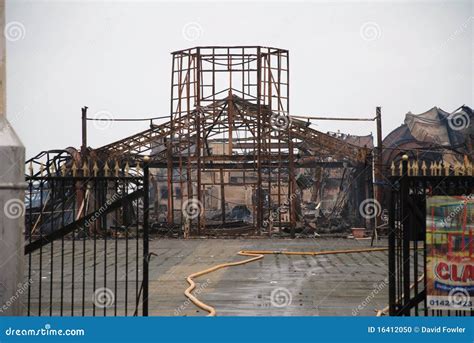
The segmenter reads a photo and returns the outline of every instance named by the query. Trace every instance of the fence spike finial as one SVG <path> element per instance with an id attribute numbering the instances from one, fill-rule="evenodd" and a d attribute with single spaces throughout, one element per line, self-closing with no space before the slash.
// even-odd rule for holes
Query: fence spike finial
<path id="1" fill-rule="evenodd" d="M 34 162 L 30 161 L 29 166 L 29 170 L 30 176 L 33 176 L 34 169 L 33 168 L 33 163 Z"/>
<path id="2" fill-rule="evenodd" d="M 419 176 L 419 164 L 418 160 L 416 160 L 413 162 L 414 176 Z"/>
<path id="3" fill-rule="evenodd" d="M 427 166 L 425 160 L 424 161 L 423 159 L 421 168 L 422 172 L 422 175 L 425 176 L 426 176 L 427 168 Z"/>
<path id="4" fill-rule="evenodd" d="M 430 175 L 433 176 L 435 176 L 435 170 L 434 161 L 430 161 L 429 164 Z"/>
<path id="5" fill-rule="evenodd" d="M 97 161 L 94 161 L 93 167 L 93 171 L 94 177 L 97 177 L 99 170 L 99 168 L 97 164 Z"/>
<path id="6" fill-rule="evenodd" d="M 470 175 L 469 170 L 469 160 L 467 156 L 465 155 L 464 154 L 463 161 L 463 174 L 466 175 Z"/>
<path id="7" fill-rule="evenodd" d="M 473 167 L 472 162 L 471 164 L 468 160 L 466 171 L 466 175 L 469 176 L 473 176 Z"/>
<path id="8" fill-rule="evenodd" d="M 108 161 L 106 161 L 104 166 L 103 168 L 104 172 L 104 176 L 108 177 L 109 175 L 109 173 L 110 169 L 108 165 Z"/>
<path id="9" fill-rule="evenodd" d="M 129 176 L 129 171 L 130 169 L 129 162 L 127 161 L 124 168 L 125 176 Z"/>
<path id="10" fill-rule="evenodd" d="M 402 160 L 400 160 L 399 167 L 399 176 L 402 176 L 403 174 L 403 164 Z"/>
<path id="11" fill-rule="evenodd" d="M 141 170 L 141 167 L 139 161 L 137 161 L 137 164 L 135 168 L 136 169 L 136 173 L 139 174 L 140 174 Z"/>
<path id="12" fill-rule="evenodd" d="M 83 174 L 83 176 L 89 176 L 89 167 L 87 161 L 84 161 L 82 168 Z"/>
<path id="13" fill-rule="evenodd" d="M 71 168 L 72 172 L 72 176 L 75 177 L 77 174 L 77 169 L 78 169 L 75 161 L 74 161 Z"/>
<path id="14" fill-rule="evenodd" d="M 61 169 L 61 174 L 64 178 L 67 174 L 67 167 L 66 163 L 63 163 L 60 169 Z"/>
<path id="15" fill-rule="evenodd" d="M 396 168 L 394 162 L 395 161 L 392 161 L 390 169 L 391 169 L 391 175 L 394 176 L 395 176 Z"/>
<path id="16" fill-rule="evenodd" d="M 450 164 L 448 162 L 444 162 L 444 168 L 445 176 L 449 176 L 450 172 Z"/>
<path id="17" fill-rule="evenodd" d="M 115 177 L 118 177 L 119 175 L 120 167 L 118 162 L 116 159 L 114 169 Z"/>
<path id="18" fill-rule="evenodd" d="M 437 175 L 440 176 L 442 175 L 442 170 L 443 162 L 441 159 L 441 162 L 440 160 L 438 164 L 437 162 Z"/>

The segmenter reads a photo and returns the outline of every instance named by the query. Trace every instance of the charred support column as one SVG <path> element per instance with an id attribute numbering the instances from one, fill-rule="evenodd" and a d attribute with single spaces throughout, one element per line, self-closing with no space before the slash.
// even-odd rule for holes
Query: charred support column
<path id="1" fill-rule="evenodd" d="M 232 90 L 229 90 L 228 99 L 228 127 L 229 128 L 228 135 L 229 139 L 228 144 L 228 155 L 232 157 L 233 145 L 233 129 L 232 131 L 233 123 L 233 99 Z"/>
<path id="2" fill-rule="evenodd" d="M 361 227 L 366 227 L 366 219 L 362 216 L 361 209 L 361 205 L 364 200 L 367 199 L 367 195 L 365 191 L 366 189 L 366 179 L 364 171 L 366 167 L 365 165 L 360 165 L 357 167 L 356 174 L 357 175 L 356 186 L 357 198 L 356 205 L 358 217 L 358 225 Z"/>
<path id="3" fill-rule="evenodd" d="M 224 175 L 223 168 L 220 168 L 219 173 L 220 171 L 220 188 L 221 202 L 222 220 L 222 224 L 225 224 L 225 215 L 226 217 L 225 210 L 225 192 L 224 179 Z"/>
<path id="4" fill-rule="evenodd" d="M 22 314 L 21 294 L 24 281 L 23 271 L 24 259 L 23 245 L 24 241 L 23 233 L 24 229 L 24 190 L 25 186 L 24 179 L 25 149 L 6 118 L 6 84 L 5 71 L 6 67 L 5 50 L 5 35 L 1 34 L 0 39 L 0 157 L 0 315 L 17 316 Z M 0 0 L 0 28 L 5 28 L 5 7 L 4 0 Z"/>
<path id="5" fill-rule="evenodd" d="M 82 114 L 82 136 L 81 155 L 82 159 L 85 160 L 87 151 L 87 111 L 88 107 L 84 106 L 81 110 Z"/>
<path id="6" fill-rule="evenodd" d="M 167 206 L 167 222 L 170 227 L 172 227 L 174 223 L 174 212 L 173 189 L 173 169 L 172 158 L 173 154 L 172 152 L 172 148 L 174 133 L 174 117 L 173 112 L 174 110 L 171 102 L 170 115 L 170 128 L 171 126 L 170 134 L 168 138 L 166 143 L 167 153 L 167 187 L 168 191 Z M 172 81 L 172 86 L 174 81 L 174 73 L 173 70 L 171 75 Z M 173 85 L 171 88 L 171 98 L 173 98 Z M 174 55 L 173 57 L 173 67 L 174 65 Z"/>
<path id="7" fill-rule="evenodd" d="M 202 209 L 199 213 L 198 218 L 198 235 L 200 235 L 203 224 L 203 217 L 205 212 L 204 205 L 202 197 L 201 172 L 201 166 L 202 140 L 202 136 L 203 123 L 201 123 L 201 111 L 197 111 L 197 131 L 196 135 L 197 139 L 196 148 L 197 170 L 197 197 Z M 195 59 L 196 79 L 196 107 L 200 108 L 201 103 L 200 102 L 201 97 L 200 93 L 201 89 L 201 82 L 200 84 L 201 76 L 201 63 L 200 48 L 197 48 L 197 51 Z"/>
<path id="8" fill-rule="evenodd" d="M 290 224 L 290 230 L 291 238 L 295 238 L 296 218 L 296 209 L 295 202 L 297 193 L 296 192 L 297 186 L 296 188 L 295 175 L 294 161 L 293 150 L 293 143 L 289 135 L 289 162 L 288 189 L 289 191 L 288 198 L 290 202 L 289 204 Z"/>
<path id="9" fill-rule="evenodd" d="M 374 190 L 373 165 L 373 159 L 371 154 L 369 154 L 367 158 L 367 164 L 365 170 L 364 168 L 365 187 L 365 191 L 366 199 L 372 198 L 373 200 Z M 372 230 L 374 233 L 376 218 L 381 216 L 380 215 L 377 211 L 375 212 L 376 216 L 374 218 L 368 217 L 366 221 L 367 228 L 368 230 Z"/>
<path id="10" fill-rule="evenodd" d="M 148 297 L 149 291 L 149 261 L 150 257 L 149 250 L 149 187 L 149 166 L 150 158 L 146 155 L 144 159 L 143 180 L 144 195 L 143 200 L 143 295 L 142 312 L 143 316 L 148 316 L 148 307 L 149 301 Z"/>
<path id="11" fill-rule="evenodd" d="M 263 203 L 262 180 L 262 170 L 261 152 L 262 146 L 261 141 L 262 137 L 261 132 L 262 134 L 261 101 L 261 76 L 262 60 L 261 49 L 259 46 L 257 49 L 257 110 L 258 108 L 257 117 L 257 234 L 260 234 L 262 228 L 263 222 Z"/>
<path id="12" fill-rule="evenodd" d="M 88 107 L 84 105 L 81 109 L 82 138 L 80 167 L 85 176 L 87 176 L 83 168 L 87 163 L 87 153 L 88 155 L 87 146 L 87 111 Z M 79 182 L 79 180 L 76 184 L 76 204 L 77 208 L 82 208 L 86 209 L 82 205 L 85 198 L 85 191 L 87 186 L 87 182 Z M 112 220 L 110 220 L 111 224 L 113 221 L 113 215 L 109 213 L 108 217 Z M 81 217 L 85 215 L 84 211 L 81 213 L 77 214 Z M 109 197 L 113 195 L 108 194 Z"/>
<path id="13" fill-rule="evenodd" d="M 173 133 L 171 133 L 168 143 L 167 150 L 167 186 L 168 192 L 167 196 L 168 196 L 167 202 L 168 206 L 167 219 L 168 225 L 171 227 L 174 223 L 174 197 L 173 182 L 173 178 L 172 145 Z"/>
<path id="14" fill-rule="evenodd" d="M 377 139 L 377 146 L 374 164 L 374 196 L 377 202 L 381 205 L 382 203 L 383 188 L 382 183 L 382 156 L 383 152 L 382 139 L 382 132 L 381 111 L 381 107 L 376 107 L 376 117 Z M 375 219 L 375 226 L 376 228 L 381 225 L 381 215 L 377 215 Z"/>

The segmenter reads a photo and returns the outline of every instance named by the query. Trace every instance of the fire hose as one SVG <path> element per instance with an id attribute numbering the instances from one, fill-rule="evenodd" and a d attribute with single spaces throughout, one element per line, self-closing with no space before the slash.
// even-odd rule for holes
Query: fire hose
<path id="1" fill-rule="evenodd" d="M 281 251 L 259 250 L 243 250 L 236 253 L 241 256 L 251 256 L 251 258 L 245 260 L 220 264 L 204 270 L 189 275 L 186 279 L 189 285 L 189 286 L 184 293 L 186 297 L 198 307 L 208 312 L 208 316 L 216 316 L 216 312 L 215 308 L 201 301 L 191 293 L 197 287 L 193 279 L 213 272 L 223 268 L 241 265 L 250 263 L 264 258 L 264 255 L 274 254 L 291 255 L 298 255 L 303 256 L 305 255 L 316 256 L 338 254 L 360 253 L 367 252 L 376 252 L 389 250 L 386 248 L 366 248 L 364 249 L 338 250 L 313 252 L 307 251 Z"/>

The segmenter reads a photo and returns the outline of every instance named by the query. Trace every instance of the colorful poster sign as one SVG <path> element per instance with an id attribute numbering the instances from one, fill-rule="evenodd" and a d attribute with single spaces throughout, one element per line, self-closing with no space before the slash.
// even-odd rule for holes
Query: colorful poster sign
<path id="1" fill-rule="evenodd" d="M 426 277 L 427 299 L 428 307 L 432 309 L 467 310 L 474 310 L 474 219 L 474 195 L 466 196 L 431 196 L 427 198 L 426 247 L 427 260 Z"/>

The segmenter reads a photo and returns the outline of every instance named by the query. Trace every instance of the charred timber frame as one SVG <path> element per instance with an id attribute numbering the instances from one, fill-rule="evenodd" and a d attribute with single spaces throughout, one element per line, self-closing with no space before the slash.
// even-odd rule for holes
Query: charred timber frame
<path id="1" fill-rule="evenodd" d="M 220 47 L 213 46 L 193 48 L 172 53 L 173 60 L 171 96 L 171 128 L 178 126 L 179 130 L 171 130 L 169 137 L 173 140 L 176 131 L 177 146 L 182 147 L 182 138 L 187 132 L 188 142 L 187 156 L 183 156 L 181 148 L 177 152 L 181 158 L 186 159 L 188 172 L 188 190 L 196 189 L 198 203 L 204 204 L 203 194 L 205 190 L 202 181 L 203 163 L 210 157 L 209 136 L 216 135 L 227 140 L 226 153 L 219 159 L 216 155 L 210 163 L 223 163 L 220 174 L 222 222 L 225 223 L 225 204 L 224 174 L 225 160 L 234 162 L 237 154 L 239 159 L 250 160 L 243 169 L 255 169 L 257 174 L 257 182 L 255 186 L 256 204 L 255 216 L 257 234 L 261 230 L 265 211 L 271 212 L 270 204 L 264 209 L 263 174 L 265 169 L 268 174 L 268 191 L 271 192 L 271 184 L 270 175 L 275 168 L 268 157 L 273 141 L 278 140 L 278 153 L 277 160 L 281 160 L 281 152 L 280 143 L 293 154 L 291 143 L 284 144 L 278 131 L 272 135 L 272 130 L 268 125 L 271 115 L 275 113 L 280 116 L 289 117 L 288 96 L 289 88 L 288 65 L 288 50 L 256 46 Z M 234 146 L 234 139 L 239 142 L 238 134 L 243 134 L 242 126 L 251 136 L 252 146 L 245 149 Z M 239 100 L 253 104 L 252 115 L 242 106 L 238 105 Z M 200 234 L 205 224 L 199 212 L 197 234 Z M 187 123 L 194 123 L 192 131 L 182 123 L 182 118 L 186 118 Z M 183 176 L 181 163 L 178 168 L 178 174 Z M 188 192 L 186 201 L 193 196 Z M 195 149 L 190 148 L 195 141 Z M 287 177 L 292 178 L 290 171 Z M 182 196 L 181 203 L 186 199 Z M 296 226 L 293 219 L 292 227 Z"/>
<path id="2" fill-rule="evenodd" d="M 289 116 L 289 55 L 287 50 L 256 46 L 235 46 L 231 47 L 206 46 L 172 52 L 171 95 L 169 122 L 152 126 L 147 130 L 95 150 L 95 155 L 101 160 L 141 159 L 140 155 L 151 154 L 151 165 L 167 169 L 168 204 L 167 223 L 173 225 L 175 211 L 180 210 L 186 200 L 194 199 L 205 205 L 204 196 L 207 184 L 202 179 L 202 173 L 211 170 L 218 170 L 221 197 L 222 223 L 225 221 L 225 187 L 224 172 L 233 170 L 254 171 L 258 176 L 254 185 L 255 203 L 254 214 L 256 232 L 260 234 L 265 215 L 271 216 L 273 207 L 281 208 L 285 199 L 290 199 L 288 206 L 291 232 L 294 237 L 297 218 L 295 208 L 296 197 L 292 196 L 297 190 L 295 171 L 299 167 L 348 163 L 352 165 L 365 165 L 370 151 L 308 127 L 307 122 Z M 201 211 L 197 219 L 196 233 L 201 234 L 206 225 Z M 220 153 L 212 152 L 209 141 L 222 143 L 223 149 Z M 300 160 L 301 154 L 315 157 L 314 161 Z M 181 195 L 174 194 L 174 184 L 180 184 Z M 281 228 L 282 215 L 279 211 L 275 220 Z M 281 193 L 283 184 L 288 185 L 288 194 Z M 272 204 L 272 196 L 278 200 Z M 272 193 L 273 188 L 277 188 L 277 193 Z M 175 205 L 175 199 L 181 202 Z M 268 201 L 263 200 L 268 194 Z M 331 163 L 329 157 L 336 161 Z"/>

